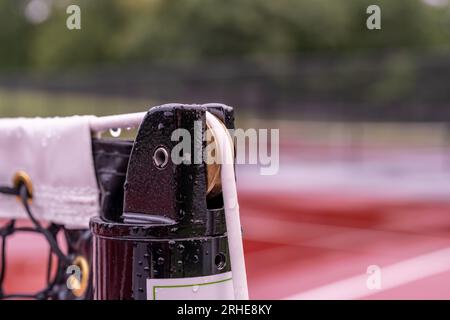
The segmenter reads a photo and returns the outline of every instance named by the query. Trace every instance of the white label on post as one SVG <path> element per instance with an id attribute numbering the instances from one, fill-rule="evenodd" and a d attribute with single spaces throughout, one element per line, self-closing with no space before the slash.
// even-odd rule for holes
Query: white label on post
<path id="1" fill-rule="evenodd" d="M 159 279 L 147 279 L 147 299 L 150 300 L 229 300 L 234 299 L 234 292 L 231 272 L 227 272 L 220 274 L 201 277 L 181 278 Z"/>

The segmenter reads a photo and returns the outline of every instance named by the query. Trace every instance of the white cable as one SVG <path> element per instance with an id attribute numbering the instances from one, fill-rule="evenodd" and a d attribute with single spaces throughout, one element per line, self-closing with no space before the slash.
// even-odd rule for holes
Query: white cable
<path id="1" fill-rule="evenodd" d="M 127 114 L 117 115 L 98 117 L 92 117 L 90 124 L 91 131 L 96 132 L 103 132 L 113 128 L 129 128 L 127 127 L 135 128 L 139 126 L 147 112 L 140 112 L 138 113 L 131 113 Z"/>
<path id="2" fill-rule="evenodd" d="M 219 147 L 221 170 L 222 189 L 225 213 L 227 231 L 231 264 L 233 279 L 233 283 L 235 299 L 242 300 L 248 300 L 249 296 L 248 293 L 246 272 L 243 248 L 241 227 L 237 194 L 234 166 L 232 140 L 229 133 L 223 125 L 215 116 L 206 111 L 206 117 L 207 121 L 214 132 L 214 136 Z"/>

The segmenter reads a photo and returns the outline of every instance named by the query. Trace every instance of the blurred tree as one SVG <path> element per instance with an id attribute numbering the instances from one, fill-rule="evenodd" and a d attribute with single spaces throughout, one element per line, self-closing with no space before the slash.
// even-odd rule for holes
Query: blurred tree
<path id="1" fill-rule="evenodd" d="M 24 18 L 24 8 L 31 0 L 2 0 L 0 4 L 0 68 L 35 67 L 42 69 L 51 69 L 97 65 L 101 63 L 127 63 L 177 59 L 188 60 L 198 60 L 213 57 L 231 57 L 248 58 L 271 55 L 294 56 L 305 52 L 330 51 L 352 52 L 376 48 L 380 49 L 411 48 L 419 49 L 448 48 L 450 18 L 448 6 L 432 6 L 421 0 L 276 0 L 133 0 L 77 0 L 68 2 L 60 0 L 41 0 L 52 4 L 51 17 L 39 24 L 32 25 Z M 66 14 L 65 9 L 68 4 L 79 4 L 82 11 L 82 31 L 69 31 L 65 26 Z M 366 29 L 366 7 L 371 4 L 378 4 L 382 9 L 382 30 L 370 31 Z"/>
<path id="2" fill-rule="evenodd" d="M 115 1 L 105 0 L 97 0 L 93 1 L 85 0 L 70 1 L 70 4 L 78 4 L 81 9 L 81 30 L 68 30 L 66 27 L 66 20 L 68 16 L 66 12 L 67 3 L 61 3 L 55 2 L 52 17 L 42 24 L 35 27 L 35 33 L 30 48 L 33 52 L 32 61 L 33 65 L 41 69 L 56 69 L 64 66 L 80 68 L 80 66 L 87 65 L 107 63 L 115 59 L 115 55 L 112 49 L 112 39 L 117 31 L 122 25 L 123 19 Z"/>
<path id="3" fill-rule="evenodd" d="M 0 66 L 3 70 L 8 69 L 14 69 L 29 64 L 29 44 L 31 39 L 33 26 L 27 22 L 23 16 L 24 1 L 8 0 L 4 0 L 0 2 Z"/>
<path id="4" fill-rule="evenodd" d="M 337 46 L 349 31 L 349 13 L 346 9 L 347 5 L 342 5 L 336 1 L 323 0 L 309 1 L 287 0 L 270 1 L 254 0 L 231 0 L 227 1 L 215 0 L 204 1 L 198 0 L 172 1 L 154 0 L 152 5 L 129 13 L 132 18 L 117 40 L 121 45 L 121 57 L 125 59 L 165 59 L 169 58 L 198 59 L 206 57 L 241 56 L 249 56 L 263 54 L 294 54 L 307 50 Z"/>
<path id="5" fill-rule="evenodd" d="M 352 14 L 349 19 L 352 21 L 352 30 L 349 34 L 349 41 L 347 45 L 348 49 L 371 48 L 392 48 L 429 49 L 435 47 L 447 47 L 450 43 L 450 35 L 448 27 L 450 20 L 450 8 L 448 5 L 441 7 L 437 7 L 426 4 L 424 0 L 398 0 L 394 1 L 386 0 L 351 0 L 352 4 L 351 8 Z M 380 6 L 381 10 L 382 29 L 377 31 L 368 31 L 365 27 L 367 15 L 361 15 L 370 4 L 376 4 Z"/>

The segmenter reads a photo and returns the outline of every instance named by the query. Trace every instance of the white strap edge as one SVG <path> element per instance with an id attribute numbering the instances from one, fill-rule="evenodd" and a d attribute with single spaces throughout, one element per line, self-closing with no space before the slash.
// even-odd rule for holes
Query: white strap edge
<path id="1" fill-rule="evenodd" d="M 231 140 L 229 133 L 217 118 L 209 112 L 205 112 L 207 121 L 215 133 L 220 150 L 222 189 L 225 213 L 227 231 L 232 272 L 233 276 L 233 283 L 235 299 L 240 300 L 248 300 L 249 298 L 243 247 L 242 234 L 240 219 L 239 206 L 238 202 L 234 167 L 233 150 Z"/>

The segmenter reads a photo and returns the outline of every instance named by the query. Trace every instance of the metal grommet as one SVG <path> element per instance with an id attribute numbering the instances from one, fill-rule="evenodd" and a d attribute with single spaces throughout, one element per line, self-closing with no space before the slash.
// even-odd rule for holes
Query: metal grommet
<path id="1" fill-rule="evenodd" d="M 158 147 L 155 151 L 153 156 L 153 160 L 155 165 L 158 169 L 162 169 L 165 168 L 168 163 L 169 159 L 169 154 L 165 147 Z"/>
<path id="2" fill-rule="evenodd" d="M 72 292 L 75 296 L 79 298 L 83 296 L 86 292 L 88 286 L 89 276 L 89 265 L 86 259 L 82 256 L 77 256 L 73 262 L 73 264 L 80 268 L 80 273 L 80 279 L 79 279 L 73 275 L 71 275 L 72 287 L 73 287 Z"/>
<path id="3" fill-rule="evenodd" d="M 14 175 L 13 180 L 13 186 L 18 189 L 22 184 L 25 185 L 29 199 L 33 199 L 33 187 L 31 179 L 29 175 L 24 171 L 19 171 Z M 20 199 L 20 196 L 17 197 Z"/>
<path id="4" fill-rule="evenodd" d="M 225 268 L 226 264 L 226 256 L 222 253 L 218 253 L 215 257 L 215 258 L 214 262 L 218 270 L 223 270 Z"/>

